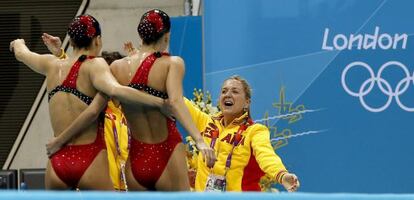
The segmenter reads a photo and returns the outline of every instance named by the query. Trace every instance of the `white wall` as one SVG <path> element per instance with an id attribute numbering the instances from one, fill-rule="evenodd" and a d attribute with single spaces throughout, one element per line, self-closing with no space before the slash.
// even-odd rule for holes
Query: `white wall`
<path id="1" fill-rule="evenodd" d="M 10 169 L 29 168 L 45 168 L 48 159 L 46 154 L 46 150 L 45 146 L 47 142 L 53 135 L 52 127 L 50 122 L 48 105 L 47 96 L 44 96 L 41 103 L 25 136 L 21 144 L 19 149 L 17 151 L 16 155 L 11 164 Z"/>
<path id="2" fill-rule="evenodd" d="M 157 8 L 163 10 L 170 16 L 180 16 L 184 14 L 184 0 L 120 0 L 116 1 L 106 0 L 95 0 L 90 3 L 87 13 L 95 17 L 101 24 L 103 44 L 103 50 L 110 51 L 118 51 L 123 53 L 122 46 L 124 41 L 132 41 L 135 46 L 137 46 L 141 43 L 137 32 L 137 26 L 142 14 L 151 9 Z"/>
<path id="3" fill-rule="evenodd" d="M 103 50 L 112 51 L 120 51 L 122 54 L 122 45 L 124 41 L 133 41 L 134 45 L 139 45 L 138 35 L 136 28 L 141 15 L 148 10 L 154 8 L 158 8 L 166 12 L 171 16 L 181 16 L 184 12 L 184 0 L 119 0 L 115 1 L 111 0 L 91 0 L 89 7 L 86 13 L 92 15 L 97 18 L 101 25 L 104 45 Z M 42 98 L 40 106 L 35 114 L 32 122 L 29 127 L 25 136 L 13 160 L 10 159 L 12 155 L 7 159 L 12 161 L 9 169 L 30 168 L 45 168 L 47 160 L 45 145 L 48 140 L 53 136 L 48 110 L 47 94 Z M 19 145 L 16 142 L 15 146 Z"/>

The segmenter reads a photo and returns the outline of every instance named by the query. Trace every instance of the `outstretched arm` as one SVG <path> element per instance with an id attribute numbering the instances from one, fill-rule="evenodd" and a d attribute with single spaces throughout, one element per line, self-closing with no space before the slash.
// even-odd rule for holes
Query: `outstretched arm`
<path id="1" fill-rule="evenodd" d="M 17 60 L 24 63 L 25 64 L 34 71 L 43 75 L 46 75 L 48 71 L 51 62 L 57 59 L 56 58 L 55 56 L 49 54 L 43 55 L 38 54 L 29 50 L 27 46 L 25 45 L 25 41 L 22 39 L 16 39 L 10 43 L 10 51 L 14 52 L 15 56 Z"/>
<path id="2" fill-rule="evenodd" d="M 110 71 L 107 63 L 101 58 L 97 58 L 93 60 L 93 70 L 91 67 L 89 70 L 89 75 L 93 85 L 100 91 L 122 102 L 130 104 L 134 104 L 150 106 L 157 107 L 161 108 L 164 104 L 164 100 L 160 98 L 153 96 L 129 87 L 120 85 L 114 77 Z"/>
<path id="3" fill-rule="evenodd" d="M 211 117 L 206 113 L 202 111 L 195 105 L 189 100 L 185 97 L 184 96 L 184 101 L 186 106 L 189 111 L 193 121 L 194 121 L 198 130 L 200 131 L 205 129 L 207 125 L 208 121 Z"/>
<path id="4" fill-rule="evenodd" d="M 216 160 L 215 154 L 213 149 L 206 145 L 199 131 L 196 127 L 186 106 L 184 102 L 183 95 L 182 83 L 185 71 L 184 62 L 180 57 L 170 57 L 171 61 L 172 61 L 168 73 L 166 87 L 167 85 L 167 92 L 169 97 L 168 101 L 171 106 L 172 112 L 177 119 L 183 126 L 195 141 L 198 149 L 202 152 L 205 159 L 208 167 L 212 167 Z"/>
<path id="5" fill-rule="evenodd" d="M 163 108 L 164 100 L 160 98 L 152 96 L 141 91 L 138 91 L 132 88 L 120 85 L 116 80 L 110 71 L 107 63 L 102 58 L 98 58 L 93 61 L 94 63 L 94 69 L 89 71 L 90 77 L 95 88 L 104 93 L 120 101 L 125 103 L 143 105 L 156 107 Z M 44 33 L 42 37 L 44 43 L 48 48 L 51 52 L 57 55 L 59 51 L 61 42 L 60 38 Z M 124 45 L 131 49 L 133 49 L 133 45 Z M 163 113 L 168 115 L 168 111 L 164 109 Z"/>
<path id="6" fill-rule="evenodd" d="M 43 33 L 41 37 L 45 45 L 51 53 L 57 57 L 62 57 L 65 55 L 63 50 L 61 47 L 62 43 L 59 37 L 57 37 L 50 35 L 46 33 Z"/>
<path id="7" fill-rule="evenodd" d="M 68 142 L 75 136 L 79 134 L 83 130 L 95 121 L 106 106 L 107 104 L 108 98 L 104 95 L 102 93 L 98 93 L 94 98 L 91 104 L 57 137 L 54 138 L 46 144 L 47 155 L 50 156 L 59 150 L 62 146 Z"/>
<path id="8" fill-rule="evenodd" d="M 281 159 L 274 151 L 271 145 L 270 140 L 270 134 L 268 129 L 263 125 L 256 124 L 251 127 L 249 131 L 251 136 L 251 146 L 253 150 L 253 154 L 255 158 L 263 172 L 274 178 L 274 180 L 283 185 L 287 191 L 292 192 L 296 191 L 300 186 L 299 180 L 296 175 L 288 172 L 283 164 Z"/>

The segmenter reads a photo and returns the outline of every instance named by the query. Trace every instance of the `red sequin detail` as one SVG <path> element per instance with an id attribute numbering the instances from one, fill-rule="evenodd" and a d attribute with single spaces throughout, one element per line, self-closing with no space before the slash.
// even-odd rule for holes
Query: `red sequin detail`
<path id="1" fill-rule="evenodd" d="M 177 144 L 182 143 L 182 138 L 176 127 L 175 122 L 171 120 L 167 119 L 168 135 L 167 139 L 161 143 L 155 144 L 147 144 L 132 138 L 131 143 L 130 155 L 131 167 L 132 172 L 134 177 L 138 182 L 149 190 L 156 190 L 155 185 L 158 180 L 162 174 Z"/>
<path id="2" fill-rule="evenodd" d="M 102 121 L 98 126 L 97 136 L 94 142 L 90 144 L 80 145 L 67 145 L 63 147 L 51 157 L 51 163 L 54 170 L 58 177 L 69 187 L 74 188 L 78 187 L 79 181 L 83 175 L 95 158 L 102 150 L 106 148 L 103 136 L 104 133 Z"/>
<path id="3" fill-rule="evenodd" d="M 62 86 L 68 87 L 71 88 L 76 89 L 76 83 L 80 68 L 83 61 L 82 61 L 78 59 L 74 64 L 71 69 L 69 73 L 66 78 L 62 84 Z M 91 59 L 95 57 L 93 56 L 88 56 L 87 59 Z"/>
<path id="4" fill-rule="evenodd" d="M 148 76 L 153 64 L 157 58 L 156 53 L 154 53 L 146 57 L 139 67 L 134 76 L 132 80 L 131 79 L 131 84 L 142 84 L 147 85 L 148 81 Z M 162 53 L 162 55 L 170 55 L 167 53 Z"/>
<path id="5" fill-rule="evenodd" d="M 154 24 L 156 29 L 157 33 L 160 33 L 163 29 L 164 27 L 162 19 L 160 15 L 155 11 L 150 11 L 147 16 L 146 19 L 150 22 Z"/>
<path id="6" fill-rule="evenodd" d="M 176 127 L 175 122 L 169 119 L 167 119 L 168 136 L 166 140 L 157 144 L 147 144 L 137 140 L 131 139 L 130 156 L 131 164 L 131 168 L 134 178 L 143 186 L 150 190 L 156 190 L 155 185 L 165 168 L 177 144 L 182 143 L 182 138 Z M 146 57 L 139 67 L 130 84 L 141 84 L 146 86 L 148 82 L 148 76 L 153 64 L 157 58 L 163 55 L 170 55 L 167 53 L 160 53 L 156 52 Z"/>
<path id="7" fill-rule="evenodd" d="M 96 31 L 95 27 L 93 25 L 93 19 L 89 16 L 80 16 L 80 22 L 85 25 L 86 25 L 87 29 L 86 27 L 86 32 L 87 36 L 91 38 L 95 35 Z"/>

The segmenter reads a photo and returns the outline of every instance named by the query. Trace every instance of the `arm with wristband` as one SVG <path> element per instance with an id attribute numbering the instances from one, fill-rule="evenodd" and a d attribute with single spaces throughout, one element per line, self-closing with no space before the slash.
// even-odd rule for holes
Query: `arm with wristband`
<path id="1" fill-rule="evenodd" d="M 270 140 L 270 134 L 268 129 L 264 125 L 256 124 L 253 131 L 254 133 L 251 137 L 251 146 L 253 150 L 253 153 L 261 169 L 269 176 L 274 178 L 274 180 L 283 185 L 286 190 L 290 192 L 296 191 L 300 185 L 299 181 L 296 175 L 288 172 L 285 167 L 280 158 L 274 151 L 271 145 Z"/>
<path id="2" fill-rule="evenodd" d="M 61 48 L 62 43 L 59 37 L 56 37 L 45 33 L 42 34 L 42 39 L 44 43 L 50 52 L 54 55 L 60 59 L 66 59 L 67 57 L 67 56 L 63 48 Z"/>

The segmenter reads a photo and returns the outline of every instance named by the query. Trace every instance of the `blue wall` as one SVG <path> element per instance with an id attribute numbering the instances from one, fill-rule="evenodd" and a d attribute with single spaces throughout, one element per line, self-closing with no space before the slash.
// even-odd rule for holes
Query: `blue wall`
<path id="1" fill-rule="evenodd" d="M 171 30 L 170 51 L 171 55 L 178 56 L 182 57 L 185 61 L 186 69 L 185 75 L 183 83 L 184 91 L 184 95 L 191 98 L 194 88 L 202 88 L 202 27 L 201 22 L 202 18 L 199 16 L 191 16 L 187 17 L 171 17 Z"/>
<path id="2" fill-rule="evenodd" d="M 171 17 L 171 37 L 169 50 L 171 55 L 178 56 L 182 57 L 185 62 L 185 66 L 186 70 L 185 75 L 183 82 L 184 96 L 191 98 L 193 97 L 193 92 L 194 88 L 202 88 L 202 23 L 201 25 L 202 18 L 199 16 L 188 16 L 184 17 Z M 188 134 L 178 122 L 177 124 L 180 132 L 184 137 Z"/>
<path id="3" fill-rule="evenodd" d="M 301 181 L 301 191 L 310 192 L 414 193 L 414 175 L 412 171 L 414 164 L 413 131 L 410 124 L 414 117 L 413 110 L 405 107 L 414 107 L 414 54 L 413 50 L 414 18 L 414 1 L 401 0 L 240 0 L 210 0 L 204 2 L 205 81 L 205 88 L 213 93 L 213 100 L 217 101 L 220 87 L 224 79 L 236 73 L 246 78 L 253 88 L 252 115 L 255 120 L 268 116 L 276 116 L 303 111 L 308 112 L 262 122 L 270 126 L 273 138 L 282 136 L 283 140 L 273 142 L 288 169 L 297 174 Z M 378 35 L 374 48 L 364 45 L 359 46 L 357 41 L 343 50 L 344 41 L 350 43 L 350 38 L 358 36 L 362 38 Z M 357 61 L 365 62 L 372 71 L 375 77 L 371 77 L 368 70 L 360 65 L 353 66 L 345 73 L 346 66 Z M 384 68 L 380 77 L 377 73 L 382 65 L 390 61 L 397 61 L 400 66 L 392 63 Z M 360 94 L 361 98 L 351 95 L 345 90 L 346 86 L 352 91 Z M 368 107 L 377 108 L 384 106 L 382 110 L 373 110 Z M 344 84 L 340 81 L 343 74 L 345 75 Z M 398 40 L 395 35 L 406 38 Z M 368 45 L 373 41 L 369 38 Z"/>

